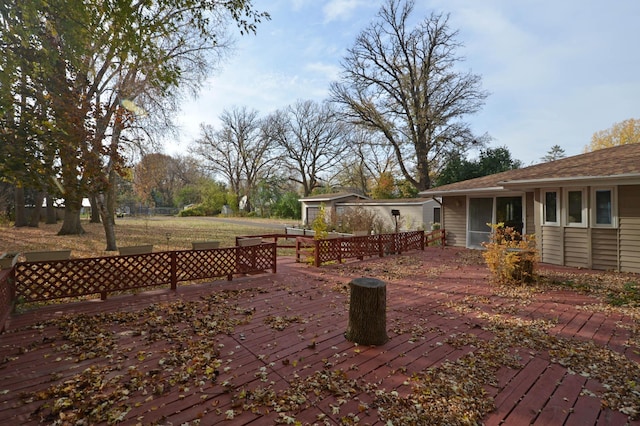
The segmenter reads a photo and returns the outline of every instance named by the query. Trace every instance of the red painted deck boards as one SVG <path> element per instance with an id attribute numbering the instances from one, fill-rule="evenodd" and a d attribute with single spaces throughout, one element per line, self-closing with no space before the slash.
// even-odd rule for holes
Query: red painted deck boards
<path id="1" fill-rule="evenodd" d="M 232 333 L 216 336 L 221 362 L 217 379 L 202 386 L 174 387 L 162 395 L 132 397 L 138 404 L 124 417 L 125 424 L 181 424 L 200 419 L 202 424 L 257 425 L 276 424 L 284 414 L 263 406 L 255 413 L 242 410 L 242 401 L 233 400 L 240 390 L 262 387 L 281 392 L 319 372 L 343 372 L 347 380 L 375 384 L 379 390 L 396 391 L 404 396 L 412 392 L 406 381 L 415 374 L 462 359 L 478 348 L 468 345 L 454 346 L 455 339 L 472 333 L 479 343 L 496 338 L 486 317 L 558 321 L 548 333 L 562 338 L 588 340 L 636 359 L 638 349 L 627 345 L 634 319 L 611 312 L 594 312 L 587 307 L 598 302 L 595 298 L 563 289 L 534 294 L 528 302 L 498 295 L 484 266 L 459 260 L 460 248 L 429 248 L 423 252 L 412 252 L 401 257 L 375 258 L 315 269 L 287 258 L 279 259 L 278 274 L 253 275 L 225 281 L 181 287 L 175 292 L 164 290 L 61 305 L 48 306 L 12 317 L 0 341 L 0 424 L 40 425 L 34 412 L 42 403 L 22 401 L 20 393 L 38 391 L 71 378 L 89 366 L 107 362 L 105 356 L 79 362 L 57 350 L 65 343 L 55 326 L 30 327 L 36 323 L 69 314 L 136 311 L 153 304 L 200 300 L 203 296 L 224 290 L 252 289 L 233 301 L 247 313 L 247 324 L 236 325 Z M 601 400 L 581 390 L 600 393 L 603 387 L 595 380 L 569 373 L 565 367 L 552 362 L 548 352 L 519 347 L 509 349 L 522 357 L 521 368 L 500 367 L 495 373 L 498 386 L 484 386 L 495 401 L 495 410 L 484 417 L 484 424 L 589 425 L 619 425 L 629 420 L 623 413 L 601 408 Z M 390 341 L 379 347 L 359 346 L 343 338 L 348 321 L 348 283 L 351 278 L 375 275 L 387 282 L 387 328 Z M 344 400 L 325 392 L 290 415 L 304 424 L 339 424 L 345 416 L 358 416 L 360 424 L 383 425 L 373 404 L 376 395 L 359 392 Z M 142 337 L 124 336 L 118 340 L 118 349 L 128 348 L 128 358 L 122 360 L 122 368 L 134 367 L 141 375 L 154 369 L 171 343 L 160 339 L 147 347 Z M 273 329 L 268 322 L 278 317 L 289 321 L 280 329 Z M 148 354 L 143 362 L 134 357 L 139 349 Z M 389 269 L 378 266 L 391 261 Z M 393 264 L 404 258 L 403 267 Z"/>

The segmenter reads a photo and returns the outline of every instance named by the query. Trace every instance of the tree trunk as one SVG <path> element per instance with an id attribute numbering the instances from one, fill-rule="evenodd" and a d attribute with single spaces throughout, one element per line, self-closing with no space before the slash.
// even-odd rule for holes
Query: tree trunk
<path id="1" fill-rule="evenodd" d="M 109 206 L 111 203 L 108 195 L 106 201 L 104 194 L 100 194 L 95 197 L 96 203 L 96 207 L 100 214 L 105 234 L 106 246 L 105 251 L 116 251 L 118 250 L 117 246 L 115 228 L 114 212 L 110 210 Z"/>
<path id="2" fill-rule="evenodd" d="M 346 339 L 352 342 L 362 345 L 382 345 L 388 341 L 388 336 L 386 330 L 386 285 L 383 281 L 373 278 L 362 277 L 354 279 L 350 283 L 350 298 L 349 321 L 347 330 L 345 334 Z"/>
<path id="3" fill-rule="evenodd" d="M 20 185 L 16 185 L 15 190 L 15 220 L 14 227 L 24 227 L 28 225 L 27 216 L 26 218 L 25 201 L 24 188 Z"/>
<path id="4" fill-rule="evenodd" d="M 91 207 L 90 223 L 101 223 L 101 213 L 98 206 L 98 202 L 97 200 L 98 196 L 94 195 L 93 195 L 89 197 L 89 200 Z"/>
<path id="5" fill-rule="evenodd" d="M 30 216 L 28 227 L 38 227 L 39 225 L 42 209 L 42 204 L 44 200 L 45 194 L 44 192 L 38 191 L 36 194 L 34 204 L 34 208 Z"/>
<path id="6" fill-rule="evenodd" d="M 57 222 L 57 215 L 56 210 L 54 206 L 54 199 L 52 195 L 51 194 L 47 194 L 46 199 L 46 224 L 56 224 Z"/>
<path id="7" fill-rule="evenodd" d="M 81 208 L 81 198 L 79 202 L 71 202 L 71 200 L 65 200 L 65 209 L 63 223 L 58 235 L 81 235 L 85 233 L 85 231 L 82 226 L 80 218 Z"/>

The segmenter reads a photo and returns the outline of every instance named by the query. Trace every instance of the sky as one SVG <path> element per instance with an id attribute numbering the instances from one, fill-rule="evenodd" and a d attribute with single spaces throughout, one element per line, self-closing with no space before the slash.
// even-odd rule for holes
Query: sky
<path id="1" fill-rule="evenodd" d="M 465 118 L 477 135 L 488 133 L 492 139 L 488 147 L 505 147 L 525 165 L 538 163 L 553 145 L 559 145 L 568 156 L 581 154 L 595 132 L 609 128 L 615 123 L 631 118 L 640 118 L 640 4 L 637 0 L 466 0 L 417 0 L 413 16 L 416 21 L 424 19 L 432 12 L 449 14 L 450 29 L 459 31 L 457 39 L 463 46 L 455 52 L 464 58 L 458 65 L 462 71 L 469 71 L 482 77 L 482 87 L 489 95 L 481 111 Z M 168 153 L 186 154 L 190 143 L 199 137 L 201 122 L 219 128 L 219 114 L 236 106 L 257 110 L 261 117 L 301 100 L 321 101 L 328 98 L 330 82 L 339 80 L 342 60 L 360 32 L 375 19 L 383 0 L 254 0 L 255 7 L 270 13 L 272 19 L 259 24 L 256 35 L 237 36 L 233 52 L 205 82 L 197 98 L 186 100 L 176 121 L 180 127 L 180 139 L 164 146 Z"/>

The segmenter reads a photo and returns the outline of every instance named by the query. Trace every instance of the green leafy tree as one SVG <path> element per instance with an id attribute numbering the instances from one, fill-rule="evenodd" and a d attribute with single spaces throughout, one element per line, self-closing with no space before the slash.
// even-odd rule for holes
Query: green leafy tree
<path id="1" fill-rule="evenodd" d="M 299 196 L 296 192 L 292 191 L 288 191 L 281 196 L 276 202 L 272 210 L 273 215 L 280 218 L 297 219 L 301 219 L 301 204 L 299 201 Z"/>
<path id="2" fill-rule="evenodd" d="M 448 184 L 493 174 L 513 169 L 519 168 L 523 165 L 521 161 L 513 159 L 509 150 L 505 146 L 481 151 L 478 159 L 470 160 L 463 158 L 460 153 L 456 153 L 452 154 L 442 170 L 435 180 L 437 186 Z"/>
<path id="3" fill-rule="evenodd" d="M 553 145 L 546 154 L 546 155 L 541 158 L 543 162 L 548 162 L 558 160 L 558 159 L 566 157 L 566 155 L 565 150 L 558 145 Z"/>
<path id="4" fill-rule="evenodd" d="M 75 234 L 83 232 L 79 219 L 82 196 L 96 193 L 103 218 L 108 250 L 116 249 L 114 227 L 115 193 L 114 182 L 123 165 L 123 142 L 141 142 L 142 118 L 160 115 L 186 86 L 196 91 L 218 57 L 214 54 L 225 49 L 225 22 L 237 22 L 241 33 L 255 31 L 256 24 L 269 15 L 255 11 L 250 0 L 222 2 L 207 2 L 199 0 L 155 0 L 140 2 L 121 0 L 95 1 L 35 0 L 0 9 L 3 15 L 28 16 L 24 30 L 10 32 L 10 36 L 19 38 L 12 46 L 27 46 L 29 59 L 39 55 L 38 67 L 21 67 L 18 77 L 34 83 L 48 98 L 49 103 L 39 103 L 35 97 L 28 102 L 48 107 L 44 115 L 49 119 L 51 140 L 55 141 L 66 212 L 60 234 Z M 147 135 L 154 126 L 148 125 Z"/>

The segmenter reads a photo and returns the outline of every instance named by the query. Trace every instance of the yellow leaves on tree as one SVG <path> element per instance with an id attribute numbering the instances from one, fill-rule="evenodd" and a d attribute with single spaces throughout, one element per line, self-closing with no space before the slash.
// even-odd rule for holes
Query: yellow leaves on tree
<path id="1" fill-rule="evenodd" d="M 640 119 L 635 119 L 631 118 L 614 124 L 611 128 L 595 132 L 592 137 L 591 143 L 585 147 L 585 152 L 594 151 L 605 148 L 628 144 L 640 143 Z"/>

